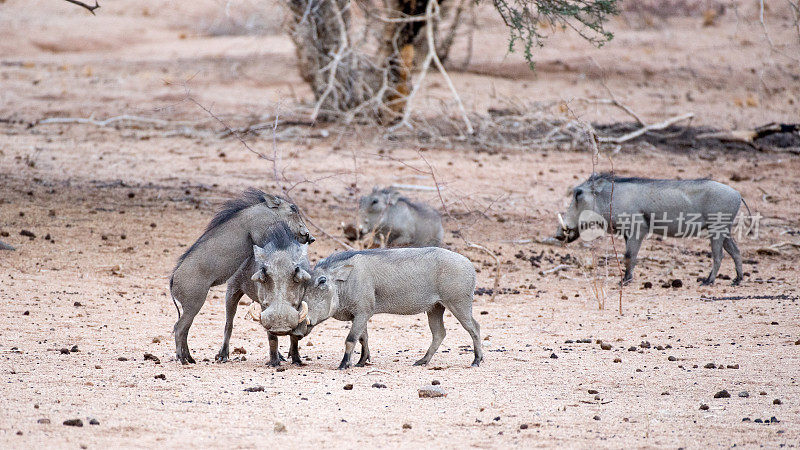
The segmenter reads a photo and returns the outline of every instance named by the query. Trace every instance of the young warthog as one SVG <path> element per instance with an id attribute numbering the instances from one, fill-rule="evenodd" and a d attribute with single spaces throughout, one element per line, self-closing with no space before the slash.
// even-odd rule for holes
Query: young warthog
<path id="1" fill-rule="evenodd" d="M 306 283 L 310 280 L 309 267 L 307 256 L 307 244 L 300 244 L 285 223 L 281 222 L 275 226 L 265 239 L 264 248 L 253 245 L 253 256 L 249 257 L 229 280 L 226 293 L 226 319 L 223 344 L 215 360 L 222 362 L 228 361 L 229 343 L 233 327 L 233 322 L 239 301 L 244 294 L 261 305 L 260 323 L 268 332 L 270 347 L 270 365 L 279 366 L 281 357 L 278 351 L 278 335 L 285 335 L 307 320 L 308 306 L 301 298 Z M 298 342 L 302 335 L 292 334 L 290 352 L 293 364 L 301 365 Z"/>
<path id="2" fill-rule="evenodd" d="M 252 245 L 263 242 L 271 227 L 281 221 L 286 222 L 290 230 L 302 243 L 310 243 L 314 241 L 294 204 L 282 198 L 270 195 L 256 189 L 248 189 L 238 198 L 226 202 L 221 211 L 217 213 L 201 236 L 179 259 L 170 279 L 170 291 L 179 316 L 174 328 L 177 359 L 183 364 L 195 362 L 190 353 L 187 341 L 188 332 L 195 317 L 204 303 L 210 287 L 221 284 L 230 278 L 248 257 L 252 256 Z"/>
<path id="3" fill-rule="evenodd" d="M 696 237 L 707 234 L 711 242 L 713 265 L 709 276 L 702 281 L 705 286 L 715 281 L 723 255 L 723 247 L 734 259 L 736 271 L 735 286 L 742 280 L 742 260 L 737 246 L 731 235 L 733 221 L 743 200 L 739 192 L 728 186 L 708 179 L 676 180 L 613 177 L 609 174 L 595 174 L 572 190 L 572 201 L 564 218 L 559 214 L 560 227 L 555 237 L 561 241 L 571 242 L 581 237 L 587 240 L 594 239 L 605 231 L 618 233 L 624 237 L 626 243 L 625 260 L 625 272 L 622 282 L 627 283 L 632 279 L 637 256 L 643 239 L 650 234 L 677 237 Z"/>
<path id="4" fill-rule="evenodd" d="M 356 341 L 360 341 L 362 350 L 357 366 L 363 366 L 370 358 L 368 343 L 367 323 L 371 316 L 382 313 L 409 315 L 426 312 L 433 337 L 432 342 L 427 352 L 415 365 L 424 365 L 428 363 L 445 337 L 443 315 L 446 308 L 452 313 L 471 336 L 475 355 L 472 365 L 477 367 L 483 359 L 479 326 L 472 316 L 472 303 L 475 284 L 475 270 L 471 262 L 459 254 L 439 247 L 401 249 L 382 249 L 341 252 L 322 260 L 315 266 L 304 296 L 309 308 L 308 322 L 299 327 L 307 334 L 310 329 L 330 317 L 345 321 L 352 321 L 352 327 L 346 339 L 344 356 L 338 369 L 345 369 L 351 366 L 351 357 Z"/>
<path id="5" fill-rule="evenodd" d="M 383 242 L 389 247 L 418 247 L 441 246 L 444 233 L 440 214 L 428 205 L 418 202 L 414 202 L 404 197 L 395 189 L 374 187 L 370 195 L 363 197 L 359 200 L 359 232 L 364 235 L 373 234 L 373 246 L 379 246 Z"/>

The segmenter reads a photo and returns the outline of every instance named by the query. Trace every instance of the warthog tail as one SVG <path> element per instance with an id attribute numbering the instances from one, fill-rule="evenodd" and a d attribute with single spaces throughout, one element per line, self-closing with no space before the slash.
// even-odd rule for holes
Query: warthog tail
<path id="1" fill-rule="evenodd" d="M 178 314 L 178 318 L 179 320 L 181 316 L 181 312 L 177 301 L 174 296 L 172 292 L 173 286 L 173 278 L 171 275 L 169 284 L 170 290 L 170 295 L 174 305 L 175 305 Z"/>
<path id="2" fill-rule="evenodd" d="M 750 226 L 749 230 L 747 234 L 750 234 L 755 219 L 753 217 L 750 209 L 743 197 L 741 197 L 741 201 L 745 206 L 747 210 L 749 218 L 750 218 Z"/>

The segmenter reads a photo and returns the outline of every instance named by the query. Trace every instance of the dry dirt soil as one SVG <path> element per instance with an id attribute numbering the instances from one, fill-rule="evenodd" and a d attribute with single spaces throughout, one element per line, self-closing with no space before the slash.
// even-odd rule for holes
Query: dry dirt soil
<path id="1" fill-rule="evenodd" d="M 584 146 L 484 152 L 428 146 L 422 154 L 435 170 L 449 212 L 447 244 L 476 262 L 479 288 L 492 288 L 494 259 L 467 247 L 454 231 L 495 251 L 502 265 L 499 295 L 476 295 L 473 314 L 481 325 L 486 355 L 482 367 L 472 369 L 468 336 L 449 313 L 444 320 L 449 333 L 429 367 L 411 367 L 431 339 L 424 316 L 376 316 L 370 322 L 372 365 L 337 371 L 348 324 L 330 319 L 301 342 L 306 366 L 267 367 L 267 335 L 239 309 L 231 346 L 240 349 L 230 363 L 213 363 L 223 329 L 223 287 L 214 288 L 188 339 L 198 364 L 183 367 L 175 361 L 171 330 L 177 314 L 167 294 L 167 280 L 176 258 L 198 237 L 220 203 L 248 186 L 277 191 L 272 166 L 246 150 L 237 139 L 216 137 L 222 127 L 188 99 L 186 92 L 227 121 L 244 124 L 312 99 L 294 68 L 292 43 L 268 19 L 257 34 L 231 35 L 237 24 L 225 24 L 225 2 L 103 2 L 96 17 L 60 1 L 0 1 L 0 239 L 18 250 L 0 253 L 0 398 L 0 446 L 69 448 L 222 446 L 239 447 L 620 447 L 797 446 L 800 441 L 800 318 L 797 265 L 800 235 L 800 160 L 792 154 L 697 146 L 680 153 L 646 143 L 627 145 L 611 156 L 617 173 L 657 177 L 711 177 L 736 187 L 761 218 L 758 237 L 740 239 L 747 275 L 741 287 L 731 287 L 732 261 L 726 257 L 717 285 L 701 288 L 696 280 L 710 268 L 708 245 L 705 240 L 649 239 L 643 247 L 634 283 L 624 289 L 620 315 L 616 264 L 610 239 L 558 248 L 539 243 L 557 228 L 554 212 L 565 209 L 565 191 L 592 172 L 592 157 Z M 598 50 L 563 32 L 535 53 L 539 70 L 531 73 L 518 54 L 507 55 L 504 28 L 492 14 L 480 14 L 472 64 L 451 74 L 469 109 L 479 112 L 502 104 L 609 97 L 607 89 L 650 122 L 692 110 L 697 125 L 724 129 L 798 120 L 798 41 L 788 8 L 767 11 L 772 50 L 757 21 L 756 2 L 739 2 L 706 27 L 700 15 L 668 17 L 629 15 L 611 22 L 617 39 Z M 276 142 L 282 183 L 315 225 L 342 239 L 341 223 L 352 219 L 357 197 L 375 184 L 433 185 L 414 142 L 386 142 L 375 130 L 328 128 L 322 123 Z M 120 122 L 108 128 L 87 124 L 34 124 L 47 117 L 110 117 L 124 114 L 170 121 L 166 124 Z M 451 102 L 441 78 L 432 75 L 420 106 L 432 115 Z M 572 109 L 586 118 L 607 123 L 631 119 L 618 109 L 574 104 Z M 337 243 L 312 227 L 319 240 L 310 247 L 313 261 L 340 249 Z M 448 395 L 443 398 L 418 398 L 418 389 L 436 379 Z M 274 143 L 266 137 L 250 139 L 252 149 L 272 153 Z M 408 193 L 442 208 L 435 191 Z M 596 169 L 609 170 L 611 161 L 605 148 Z M 82 419 L 83 428 L 62 425 L 69 419 Z M 466 46 L 461 42 L 453 59 L 463 59 Z M 723 389 L 731 398 L 714 398 Z"/>

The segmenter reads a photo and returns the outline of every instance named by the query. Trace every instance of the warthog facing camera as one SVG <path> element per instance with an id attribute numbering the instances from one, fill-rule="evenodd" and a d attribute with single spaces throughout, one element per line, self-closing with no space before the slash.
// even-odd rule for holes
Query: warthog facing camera
<path id="1" fill-rule="evenodd" d="M 307 321 L 308 306 L 301 298 L 306 284 L 310 278 L 307 254 L 307 244 L 300 244 L 285 223 L 278 223 L 267 236 L 263 248 L 253 245 L 253 256 L 247 259 L 228 282 L 226 296 L 226 320 L 223 344 L 215 360 L 222 362 L 227 361 L 229 354 L 229 344 L 238 303 L 242 296 L 246 295 L 261 305 L 260 323 L 268 332 L 270 347 L 270 365 L 279 366 L 281 356 L 278 352 L 278 335 L 285 335 Z M 291 339 L 290 355 L 294 364 L 301 364 L 297 341 L 302 338 L 302 334 L 292 333 Z"/>

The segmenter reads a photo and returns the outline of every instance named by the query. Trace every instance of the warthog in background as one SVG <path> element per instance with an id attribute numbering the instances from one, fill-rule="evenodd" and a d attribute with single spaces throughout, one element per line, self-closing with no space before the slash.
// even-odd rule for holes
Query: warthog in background
<path id="1" fill-rule="evenodd" d="M 422 247 L 441 246 L 444 232 L 440 214 L 435 210 L 426 204 L 412 201 L 404 197 L 395 189 L 374 187 L 370 195 L 362 197 L 359 201 L 359 217 L 358 232 L 363 235 L 373 234 L 373 246 L 380 246 L 382 242 L 388 247 Z"/>
<path id="2" fill-rule="evenodd" d="M 433 337 L 428 352 L 414 365 L 423 365 L 428 363 L 440 345 L 446 333 L 443 323 L 445 307 L 452 313 L 471 336 L 475 355 L 472 365 L 477 367 L 483 359 L 479 326 L 472 316 L 472 304 L 475 285 L 475 268 L 465 256 L 440 248 L 430 247 L 425 248 L 363 250 L 337 253 L 319 262 L 315 267 L 304 295 L 309 309 L 307 324 L 301 324 L 306 334 L 314 326 L 330 317 L 345 321 L 352 321 L 352 327 L 346 339 L 345 354 L 338 369 L 345 369 L 351 366 L 351 357 L 356 341 L 360 341 L 362 350 L 357 366 L 363 366 L 370 358 L 368 343 L 367 322 L 373 315 L 383 313 L 406 315 L 427 313 Z"/>
<path id="3" fill-rule="evenodd" d="M 178 312 L 179 318 L 174 327 L 177 359 L 183 364 L 195 362 L 190 353 L 187 341 L 188 332 L 195 317 L 204 303 L 210 287 L 224 283 L 237 271 L 245 260 L 253 255 L 252 245 L 263 243 L 270 229 L 279 222 L 285 222 L 293 234 L 303 243 L 310 243 L 314 241 L 295 205 L 287 200 L 250 188 L 238 198 L 228 201 L 215 216 L 199 239 L 180 257 L 170 279 L 170 291 Z"/>
<path id="4" fill-rule="evenodd" d="M 229 280 L 226 293 L 226 319 L 223 344 L 215 360 L 222 362 L 228 361 L 230 339 L 233 328 L 233 323 L 239 301 L 244 294 L 261 305 L 260 322 L 269 333 L 270 353 L 270 365 L 279 366 L 281 357 L 278 351 L 278 335 L 285 335 L 307 320 L 308 306 L 301 298 L 305 285 L 310 279 L 307 251 L 308 244 L 300 244 L 285 223 L 281 222 L 275 226 L 265 239 L 264 248 L 253 245 L 253 256 L 249 257 Z M 290 355 L 294 364 L 301 365 L 298 342 L 303 335 L 291 334 Z"/>
<path id="5" fill-rule="evenodd" d="M 622 282 L 627 284 L 632 278 L 637 256 L 643 239 L 650 233 L 674 237 L 697 237 L 702 230 L 710 236 L 713 264 L 710 275 L 701 282 L 706 286 L 715 281 L 723 255 L 723 248 L 730 254 L 735 263 L 736 277 L 732 284 L 737 285 L 742 279 L 742 260 L 737 246 L 731 235 L 733 221 L 743 200 L 739 192 L 729 186 L 707 179 L 681 180 L 668 180 L 622 177 L 613 177 L 609 174 L 595 174 L 572 190 L 572 201 L 563 219 L 559 214 L 560 225 L 555 238 L 567 242 L 575 241 L 584 232 L 595 238 L 597 229 L 592 229 L 590 224 L 601 223 L 607 232 L 621 233 L 626 242 L 625 261 L 626 270 Z M 613 205 L 612 201 L 612 181 L 613 185 Z"/>

